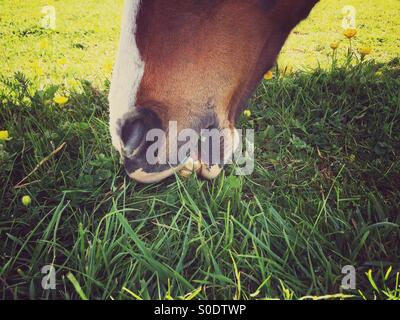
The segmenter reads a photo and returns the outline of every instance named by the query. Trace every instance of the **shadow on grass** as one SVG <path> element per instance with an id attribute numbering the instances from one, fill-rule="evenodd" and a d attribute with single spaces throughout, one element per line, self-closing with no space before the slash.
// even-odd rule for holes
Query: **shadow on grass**
<path id="1" fill-rule="evenodd" d="M 107 82 L 101 90 L 84 81 L 70 85 L 49 85 L 40 90 L 38 79 L 28 80 L 21 74 L 2 79 L 0 86 L 0 130 L 8 130 L 11 139 L 0 143 L 0 232 L 2 251 L 0 258 L 0 298 L 78 298 L 77 288 L 63 278 L 58 280 L 64 289 L 54 292 L 43 291 L 40 286 L 41 266 L 55 264 L 60 275 L 73 272 L 88 298 L 131 298 L 122 287 L 127 286 L 143 298 L 163 298 L 168 293 L 175 297 L 182 296 L 201 285 L 205 288 L 198 297 L 228 299 L 238 294 L 232 258 L 242 273 L 241 295 L 247 299 L 257 290 L 257 297 L 279 297 L 294 298 L 312 294 L 322 295 L 340 291 L 341 269 L 344 265 L 355 265 L 360 279 L 359 288 L 368 296 L 374 294 L 383 299 L 395 280 L 394 276 L 384 279 L 387 269 L 392 266 L 392 276 L 400 269 L 400 214 L 400 146 L 399 59 L 385 65 L 367 62 L 355 67 L 295 74 L 263 82 L 250 102 L 253 111 L 251 118 L 240 119 L 240 126 L 257 130 L 256 172 L 250 177 L 234 177 L 230 168 L 215 182 L 199 181 L 194 177 L 182 182 L 171 179 L 156 186 L 141 186 L 127 179 L 111 146 L 108 130 Z M 364 272 L 373 269 L 380 290 L 374 290 Z M 57 106 L 53 99 L 60 92 L 70 97 L 67 105 Z M 33 203 L 25 208 L 19 199 L 28 193 Z M 172 290 L 168 285 L 168 279 L 172 279 Z"/>

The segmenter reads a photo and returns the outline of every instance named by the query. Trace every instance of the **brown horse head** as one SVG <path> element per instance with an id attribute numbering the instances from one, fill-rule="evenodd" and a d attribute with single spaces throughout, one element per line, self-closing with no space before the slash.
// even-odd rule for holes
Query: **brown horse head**
<path id="1" fill-rule="evenodd" d="M 132 178 L 142 182 L 157 182 L 171 175 L 189 164 L 205 178 L 213 178 L 218 175 L 225 160 L 234 150 L 237 144 L 235 136 L 235 122 L 245 103 L 264 75 L 273 65 L 290 32 L 301 20 L 305 19 L 318 0 L 126 0 L 125 12 L 118 56 L 113 75 L 110 94 L 110 127 L 113 144 L 120 153 L 127 171 Z M 181 132 L 186 129 L 192 129 L 195 133 L 205 129 L 212 129 L 225 132 L 221 161 L 214 162 L 206 161 L 203 151 L 190 151 L 184 160 L 172 161 L 168 158 L 163 163 L 159 154 L 170 155 L 171 150 L 178 152 L 183 142 L 172 143 L 172 131 Z M 148 151 L 157 140 L 149 138 L 149 132 L 165 132 L 164 140 L 158 137 L 158 150 L 154 153 L 156 161 L 148 161 Z"/>

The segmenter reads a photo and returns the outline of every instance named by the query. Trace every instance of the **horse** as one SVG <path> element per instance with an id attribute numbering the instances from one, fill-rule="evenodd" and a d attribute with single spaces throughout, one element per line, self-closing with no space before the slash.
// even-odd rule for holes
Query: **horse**
<path id="1" fill-rule="evenodd" d="M 272 68 L 280 51 L 292 30 L 307 17 L 319 0 L 130 0 L 126 0 L 117 57 L 112 77 L 109 96 L 110 116 L 110 131 L 112 144 L 119 153 L 128 175 L 140 183 L 155 183 L 188 169 L 207 179 L 214 179 L 220 174 L 229 156 L 233 154 L 239 143 L 235 125 L 248 99 L 254 91 L 266 72 Z M 192 147 L 189 152 L 183 151 L 184 157 L 172 160 L 171 155 L 178 153 L 184 148 L 184 141 L 175 141 L 173 137 L 187 129 L 199 133 L 205 129 L 223 133 L 223 145 L 206 147 L 220 151 L 220 160 L 211 161 L 208 154 Z M 154 136 L 163 131 L 164 136 Z M 153 156 L 149 162 L 149 150 Z"/>

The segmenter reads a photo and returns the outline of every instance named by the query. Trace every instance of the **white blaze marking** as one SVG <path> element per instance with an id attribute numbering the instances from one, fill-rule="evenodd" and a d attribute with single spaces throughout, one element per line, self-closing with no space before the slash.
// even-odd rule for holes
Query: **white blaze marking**
<path id="1" fill-rule="evenodd" d="M 117 131 L 118 129 L 118 122 L 122 120 L 126 114 L 134 110 L 136 101 L 136 95 L 144 73 L 144 63 L 141 59 L 135 36 L 136 32 L 136 20 L 140 5 L 140 0 L 125 0 L 125 10 L 122 22 L 122 27 L 117 59 L 114 67 L 109 96 L 110 114 L 110 131 L 113 145 L 121 154 L 121 141 Z"/>

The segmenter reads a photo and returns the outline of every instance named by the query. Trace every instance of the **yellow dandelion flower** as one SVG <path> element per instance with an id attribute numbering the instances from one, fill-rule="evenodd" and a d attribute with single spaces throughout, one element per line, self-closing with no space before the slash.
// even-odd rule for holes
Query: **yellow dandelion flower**
<path id="1" fill-rule="evenodd" d="M 252 113 L 251 110 L 247 109 L 243 111 L 243 113 L 245 117 L 251 117 Z"/>
<path id="2" fill-rule="evenodd" d="M 36 66 L 35 69 L 35 74 L 38 76 L 42 76 L 44 75 L 44 71 L 40 66 Z"/>
<path id="3" fill-rule="evenodd" d="M 55 103 L 61 106 L 62 105 L 66 105 L 64 104 L 68 103 L 69 99 L 67 97 L 63 96 L 56 96 L 53 100 Z"/>
<path id="4" fill-rule="evenodd" d="M 28 195 L 26 195 L 22 197 L 21 201 L 24 206 L 28 207 L 31 203 L 32 201 L 30 196 Z"/>
<path id="5" fill-rule="evenodd" d="M 40 40 L 39 44 L 39 48 L 44 50 L 47 49 L 49 44 L 48 39 L 44 39 Z"/>
<path id="6" fill-rule="evenodd" d="M 104 63 L 103 67 L 104 67 L 105 72 L 110 74 L 111 72 L 112 74 L 113 68 L 113 62 L 110 60 L 106 60 Z"/>
<path id="7" fill-rule="evenodd" d="M 264 76 L 265 81 L 266 80 L 270 80 L 273 79 L 274 75 L 272 71 L 268 71 Z"/>
<path id="8" fill-rule="evenodd" d="M 362 47 L 358 49 L 358 51 L 362 57 L 364 57 L 370 54 L 371 54 L 372 50 L 372 48 L 370 47 L 364 46 L 366 47 Z"/>
<path id="9" fill-rule="evenodd" d="M 41 67 L 41 63 L 42 62 L 38 61 L 31 64 L 31 65 L 35 75 L 38 76 L 43 76 L 45 74 L 43 68 Z"/>
<path id="10" fill-rule="evenodd" d="M 67 60 L 64 56 L 63 58 L 61 58 L 57 60 L 57 64 L 62 66 L 67 64 Z"/>
<path id="11" fill-rule="evenodd" d="M 336 50 L 338 49 L 340 45 L 339 42 L 335 41 L 336 42 L 332 42 L 330 45 L 330 47 L 332 50 Z"/>
<path id="12" fill-rule="evenodd" d="M 67 79 L 67 81 L 66 82 L 69 87 L 74 89 L 79 88 L 80 84 L 81 83 L 77 80 L 72 78 L 73 79 Z"/>
<path id="13" fill-rule="evenodd" d="M 350 29 L 347 29 L 343 32 L 344 36 L 345 36 L 349 39 L 351 39 L 356 36 L 357 32 L 357 30 L 353 28 L 348 28 Z"/>
<path id="14" fill-rule="evenodd" d="M 0 131 L 0 141 L 5 141 L 9 140 L 10 136 L 9 138 L 9 132 L 6 130 L 2 130 L 4 131 Z"/>
<path id="15" fill-rule="evenodd" d="M 379 70 L 375 73 L 376 78 L 377 77 L 382 77 L 383 76 L 383 72 Z"/>

